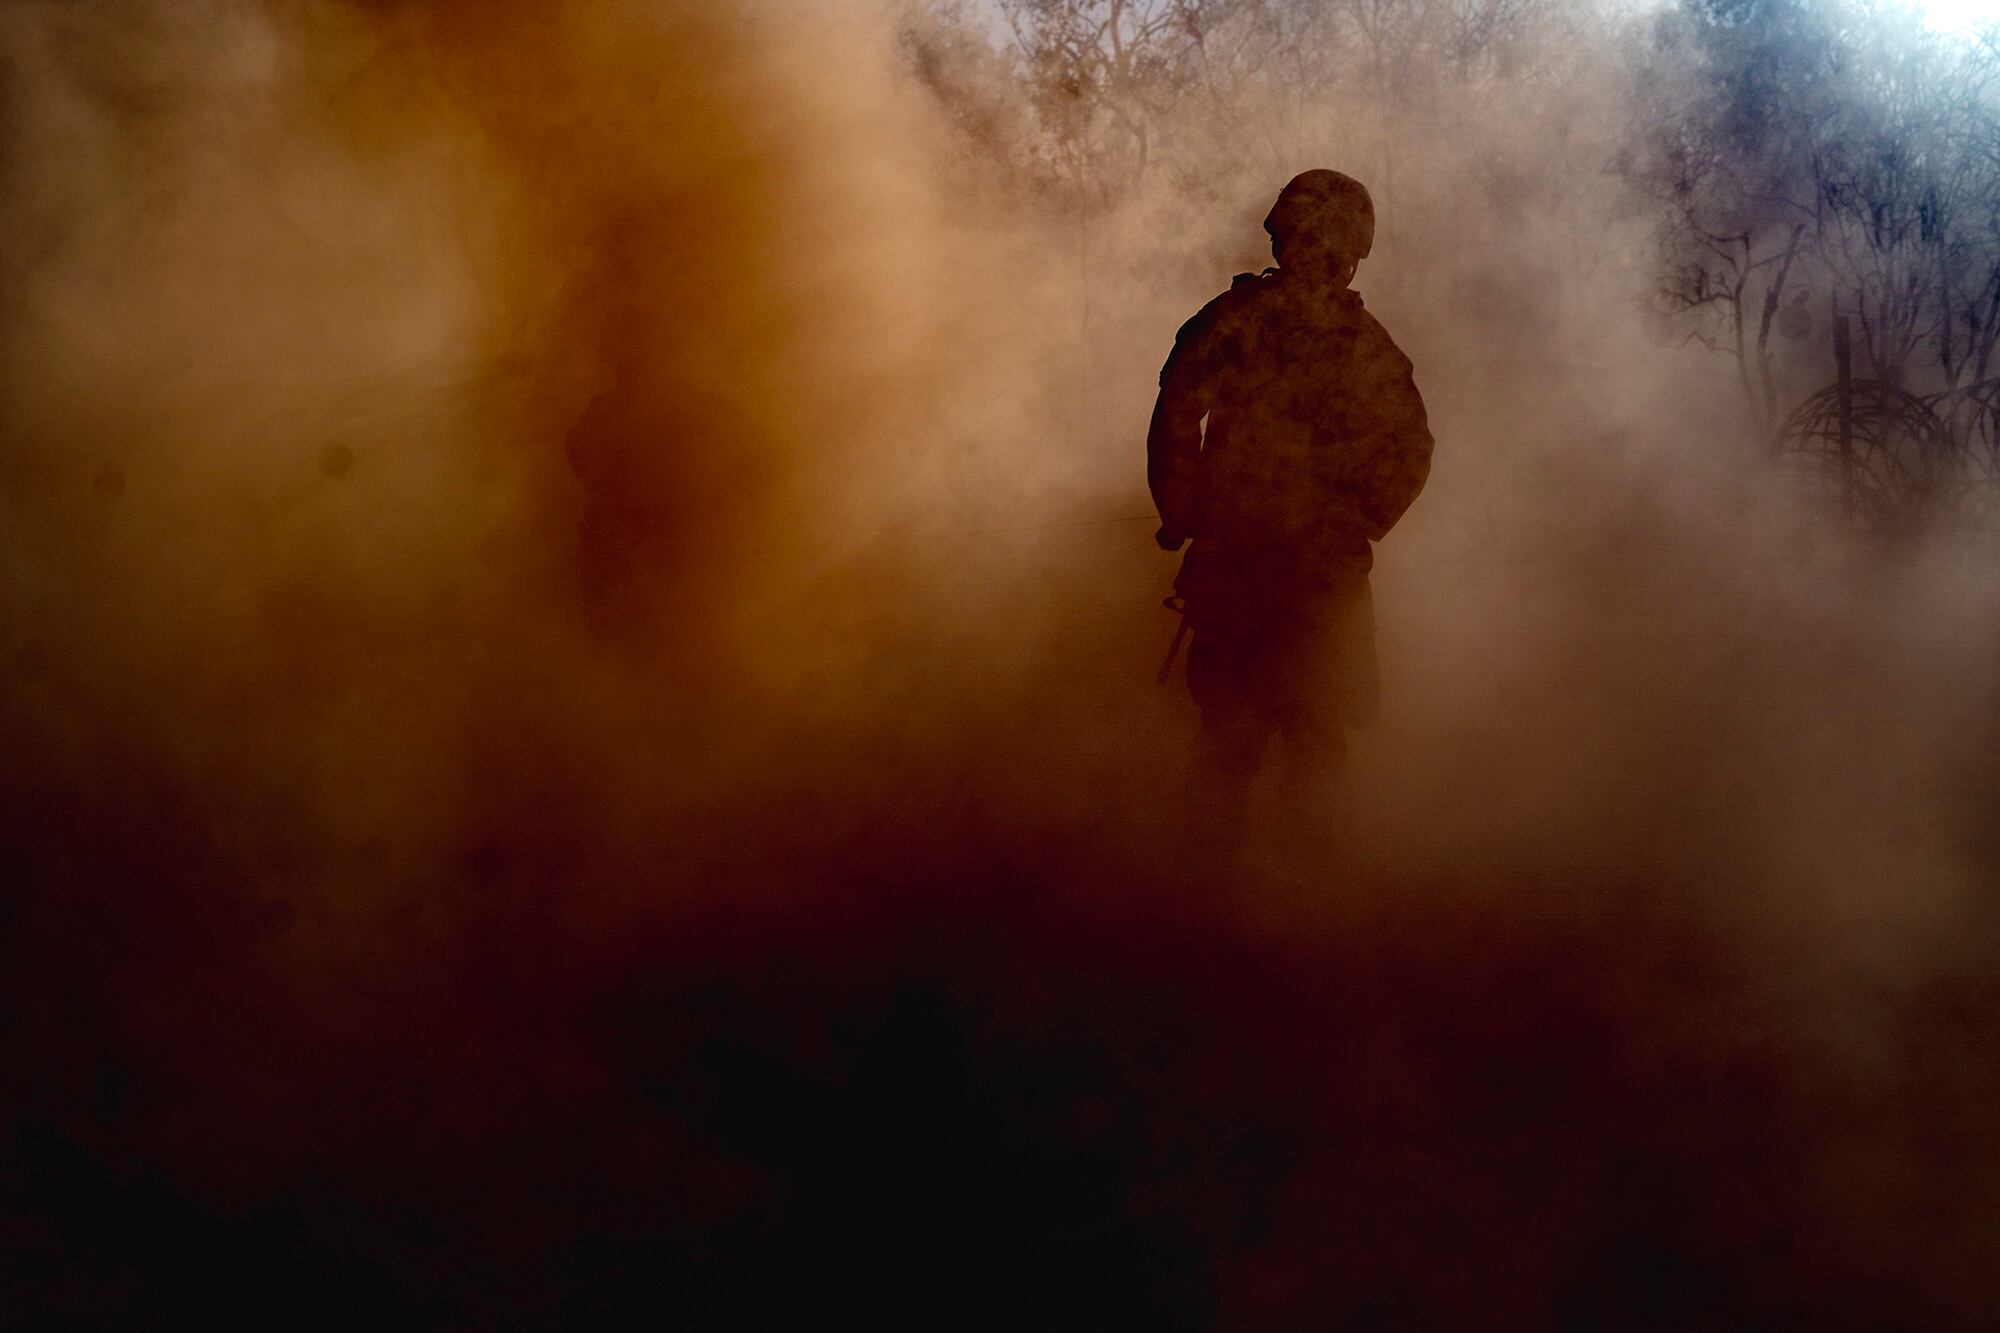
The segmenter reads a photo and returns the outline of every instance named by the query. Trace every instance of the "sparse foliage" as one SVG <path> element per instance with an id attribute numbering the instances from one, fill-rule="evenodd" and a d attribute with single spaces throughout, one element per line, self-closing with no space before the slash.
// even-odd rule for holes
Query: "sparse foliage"
<path id="1" fill-rule="evenodd" d="M 1768 420 L 1797 390 L 1780 379 L 1777 333 L 1816 348 L 1801 373 L 1824 373 L 1830 313 L 1851 316 L 1857 332 L 1857 372 L 1896 388 L 1935 394 L 1984 377 L 1992 356 L 2000 291 L 2000 179 L 1994 158 L 1993 63 L 1989 49 L 1924 31 L 1903 10 L 1865 6 L 1838 7 L 1804 0 L 1686 0 L 1648 33 L 1621 175 L 1659 210 L 1661 250 L 1657 305 L 1688 335 L 1733 356 L 1747 397 Z"/>
<path id="2" fill-rule="evenodd" d="M 993 0 L 995 54 L 1008 63 L 1017 100 L 1034 124 L 1025 142 L 1030 170 L 1073 195 L 1109 203 L 1151 175 L 1186 178 L 1221 157 L 1263 153 L 1275 162 L 1290 159 L 1286 122 L 1325 102 L 1330 88 L 1390 106 L 1418 109 L 1446 82 L 1462 90 L 1488 80 L 1531 79 L 1559 59 L 1559 44 L 1545 39 L 1571 16 L 1577 0 Z M 932 58 L 970 29 L 963 6 L 938 0 L 918 52 Z"/>

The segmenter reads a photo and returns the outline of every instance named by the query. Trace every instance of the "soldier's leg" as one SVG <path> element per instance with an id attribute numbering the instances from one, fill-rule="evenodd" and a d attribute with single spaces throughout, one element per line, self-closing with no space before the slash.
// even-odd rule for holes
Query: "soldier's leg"
<path id="1" fill-rule="evenodd" d="M 1249 710 L 1223 707 L 1204 709 L 1185 791 L 1182 850 L 1189 867 L 1205 873 L 1226 872 L 1237 861 L 1247 835 L 1251 788 L 1268 743 L 1271 728 L 1267 722 Z"/>
<path id="2" fill-rule="evenodd" d="M 1274 727 L 1253 690 L 1251 646 L 1234 634 L 1197 628 L 1188 663 L 1189 688 L 1201 710 L 1201 722 L 1185 786 L 1181 851 L 1184 866 L 1190 873 L 1205 876 L 1228 871 L 1240 854 L 1246 836 L 1251 787 Z"/>
<path id="3" fill-rule="evenodd" d="M 1296 854 L 1316 861 L 1330 854 L 1338 843 L 1340 794 L 1347 752 L 1346 731 L 1350 725 L 1366 725 L 1374 715 L 1378 699 L 1371 599 L 1363 576 L 1330 590 L 1324 601 L 1302 611 L 1291 671 L 1297 688 L 1290 694 L 1284 720 L 1286 762 L 1279 806 L 1280 828 Z"/>
<path id="4" fill-rule="evenodd" d="M 1278 806 L 1279 830 L 1296 854 L 1317 858 L 1332 854 L 1338 843 L 1339 800 L 1346 755 L 1345 733 L 1337 707 L 1305 709 L 1285 727 L 1285 764 Z"/>

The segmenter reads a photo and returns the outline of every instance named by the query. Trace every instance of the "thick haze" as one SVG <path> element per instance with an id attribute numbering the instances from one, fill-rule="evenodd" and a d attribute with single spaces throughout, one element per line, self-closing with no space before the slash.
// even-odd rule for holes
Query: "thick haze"
<path id="1" fill-rule="evenodd" d="M 1540 1154 L 1424 1184 L 1416 1195 L 1497 1227 L 1523 1189 L 1533 1235 L 1420 1298 L 1438 1323 L 1596 1308 L 1564 1285 L 1621 1204 L 1574 1202 L 1684 1159 L 1712 1189 L 1668 1227 L 1730 1311 L 1795 1293 L 1936 1328 L 1975 1318 L 1996 1226 L 1991 1050 L 1995 599 L 1987 538 L 1958 531 L 1884 552 L 1813 509 L 1775 469 L 1725 360 L 1662 337 L 1645 315 L 1654 223 L 1614 174 L 1630 73 L 1616 27 L 1532 29 L 1494 75 L 1419 68 L 1399 101 L 1253 91 L 1223 110 L 1189 101 L 1133 177 L 1031 170 L 1037 147 L 991 53 L 915 8 L 775 3 L 28 3 L 0 13 L 0 632 L 12 1057 L 23 1125 L 235 1217 L 353 1174 L 359 1215 L 395 1211 L 405 1174 L 503 1270 L 593 1209 L 544 1177 L 495 1185 L 462 1144 L 494 1144 L 607 1177 L 701 1154 L 638 1123 L 588 1048 L 612 1000 L 718 971 L 805 1013 L 784 972 L 893 971 L 871 944 L 907 917 L 1063 939 L 1036 964 L 1073 978 L 1183 948 L 1229 978 L 1298 973 L 1257 1038 L 1309 1064 L 1271 1030 L 1334 1023 L 1407 1089 L 1409 1122 L 1458 1135 L 1456 1069 L 1569 1088 L 1551 1068 L 1588 1060 L 1639 1090 L 1506 1102 Z M 1385 716 L 1353 746 L 1348 860 L 1323 872 L 1255 871 L 1205 904 L 1158 904 L 1193 709 L 1151 678 L 1172 629 L 1143 486 L 1143 431 L 1176 324 L 1267 254 L 1258 222 L 1285 178 L 1312 165 L 1348 170 L 1372 187 L 1383 226 L 1355 284 L 1413 361 L 1438 443 L 1430 487 L 1377 554 Z M 1291 1327 L 1319 1315 L 1296 1191 L 1389 1188 L 1303 1165 L 1258 1264 L 1217 1269 L 1214 1326 Z M 36 1222 L 33 1253 L 86 1254 L 74 1286 L 146 1291 L 147 1260 Z M 1682 1097 L 1699 1147 L 1652 1157 L 1597 1126 Z M 1736 1113 L 1789 1151 L 1782 1185 L 1733 1157 Z M 568 1312 L 566 1278 L 507 1276 L 495 1302 Z M 404 1292 L 456 1267 L 370 1239 Z M 1053 1012 L 1009 989 L 979 1033 Z M 707 1165 L 686 1168 L 710 1202 L 756 1191 Z M 313 1202 L 298 1227 L 316 1247 L 348 1214 Z M 782 1025 L 784 1058 L 815 1069 L 816 1038 Z M 951 994 L 958 942 L 916 967 Z M 1874 1285 L 1848 1303 L 1837 1279 L 1867 1256 Z M 1188 911 L 1252 942 L 1211 948 Z M 1411 1273 L 1458 1251 L 1428 1230 Z M 1125 1011 L 1094 991 L 1062 1015 Z M 32 1263 L 7 1275 L 68 1300 Z"/>

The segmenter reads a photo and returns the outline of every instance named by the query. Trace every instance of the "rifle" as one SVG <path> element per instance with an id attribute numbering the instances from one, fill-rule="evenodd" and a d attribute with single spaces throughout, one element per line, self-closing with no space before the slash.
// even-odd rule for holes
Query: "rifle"
<path id="1" fill-rule="evenodd" d="M 1185 599 L 1177 594 L 1173 594 L 1163 599 L 1162 606 L 1179 614 L 1180 619 L 1169 647 L 1156 678 L 1157 684 L 1167 684 L 1190 627 Z"/>

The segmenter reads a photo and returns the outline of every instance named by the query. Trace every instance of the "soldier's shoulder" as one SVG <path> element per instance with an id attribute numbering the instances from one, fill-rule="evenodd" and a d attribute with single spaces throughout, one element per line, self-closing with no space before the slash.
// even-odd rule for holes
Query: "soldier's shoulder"
<path id="1" fill-rule="evenodd" d="M 1267 269 L 1262 273 L 1238 273 L 1232 278 L 1230 287 L 1209 301 L 1181 327 L 1177 339 L 1183 340 L 1209 333 L 1239 317 L 1255 306 L 1269 288 L 1268 278 L 1276 271 Z"/>
<path id="2" fill-rule="evenodd" d="M 1377 356 L 1400 363 L 1406 367 L 1410 364 L 1407 356 L 1398 345 L 1384 324 L 1371 312 L 1363 308 L 1357 300 L 1353 317 L 1360 332 L 1360 339 L 1364 347 Z"/>
<path id="3" fill-rule="evenodd" d="M 1246 311 L 1256 308 L 1278 292 L 1277 276 L 1279 271 L 1274 268 L 1268 268 L 1260 273 L 1240 273 L 1233 276 L 1229 289 L 1220 295 L 1211 303 L 1225 308 Z"/>

